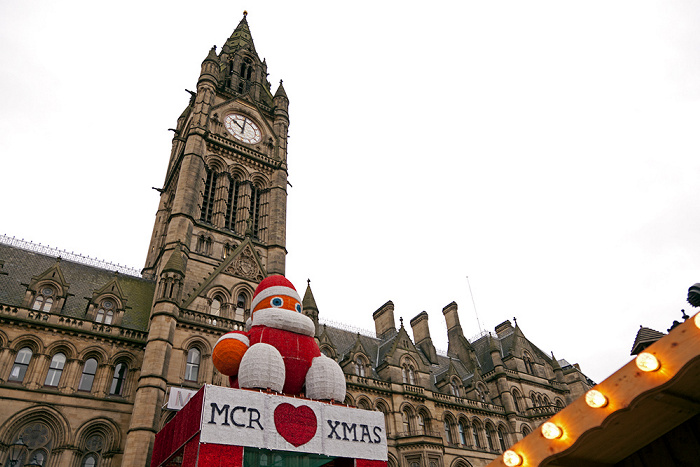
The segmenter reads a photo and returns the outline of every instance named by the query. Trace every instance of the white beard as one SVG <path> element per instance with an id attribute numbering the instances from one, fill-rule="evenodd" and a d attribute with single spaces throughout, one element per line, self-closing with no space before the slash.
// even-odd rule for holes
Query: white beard
<path id="1" fill-rule="evenodd" d="M 313 337 L 315 334 L 315 327 L 313 321 L 307 316 L 299 313 L 284 309 L 272 308 L 265 308 L 267 309 L 258 310 L 253 313 L 252 324 L 254 326 L 260 325 L 293 332 L 304 335 Z"/>

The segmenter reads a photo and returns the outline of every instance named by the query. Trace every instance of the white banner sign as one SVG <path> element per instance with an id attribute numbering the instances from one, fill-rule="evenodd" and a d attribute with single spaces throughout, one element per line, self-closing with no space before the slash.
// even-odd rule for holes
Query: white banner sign
<path id="1" fill-rule="evenodd" d="M 170 391 L 168 401 L 166 408 L 170 410 L 179 410 L 183 408 L 187 403 L 190 399 L 197 391 L 174 387 L 170 387 Z"/>
<path id="2" fill-rule="evenodd" d="M 206 385 L 202 413 L 200 442 L 244 446 L 276 450 L 315 453 L 329 456 L 381 460 L 387 460 L 387 444 L 384 417 L 382 413 L 334 405 L 308 400 L 237 389 Z"/>

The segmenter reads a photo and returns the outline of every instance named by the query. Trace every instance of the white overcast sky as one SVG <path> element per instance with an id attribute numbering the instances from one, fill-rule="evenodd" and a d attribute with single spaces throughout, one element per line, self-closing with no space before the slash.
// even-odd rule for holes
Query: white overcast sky
<path id="1" fill-rule="evenodd" d="M 290 99 L 287 275 L 302 294 L 310 277 L 322 318 L 373 330 L 372 312 L 389 299 L 395 303 L 396 326 L 426 310 L 436 347 L 447 348 L 442 307 L 456 300 L 466 337 L 480 333 L 467 281 L 469 277 L 481 329 L 488 330 L 515 316 L 525 335 L 544 351 L 580 364 L 586 374 L 599 382 L 626 362 L 639 325 L 665 331 L 684 307 L 688 286 L 700 281 L 700 157 L 700 3 L 691 1 L 407 2 L 72 1 L 0 1 L 0 197 L 0 233 L 139 268 L 143 266 L 158 201 L 170 150 L 170 133 L 196 85 L 201 63 L 212 45 L 222 46 L 246 10 L 258 55 L 267 59 L 273 91 L 281 78 Z"/>

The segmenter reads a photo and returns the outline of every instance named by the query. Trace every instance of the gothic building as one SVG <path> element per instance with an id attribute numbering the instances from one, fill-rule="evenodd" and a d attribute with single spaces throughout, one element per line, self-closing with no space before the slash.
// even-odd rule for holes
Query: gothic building
<path id="1" fill-rule="evenodd" d="M 257 55 L 245 16 L 219 52 L 212 47 L 202 63 L 197 86 L 177 123 L 145 266 L 140 273 L 122 271 L 8 238 L 0 239 L 0 451 L 3 466 L 148 466 L 155 434 L 174 414 L 165 407 L 172 388 L 196 389 L 206 383 L 225 385 L 227 380 L 215 371 L 211 359 L 212 346 L 223 332 L 243 328 L 256 284 L 267 275 L 285 273 L 288 99 L 281 82 L 274 92 L 267 78 L 267 64 Z M 376 336 L 363 335 L 319 323 L 319 310 L 309 285 L 303 299 L 303 312 L 315 321 L 320 349 L 342 365 L 348 386 L 347 404 L 384 412 L 389 439 L 389 464 L 393 467 L 482 466 L 592 385 L 577 368 L 540 351 L 509 320 L 472 341 L 464 337 L 455 302 L 442 309 L 448 327 L 449 347 L 445 356 L 437 352 L 430 337 L 427 312 L 411 319 L 412 339 L 402 323 L 396 328 L 393 303 L 388 302 L 374 312 Z"/>

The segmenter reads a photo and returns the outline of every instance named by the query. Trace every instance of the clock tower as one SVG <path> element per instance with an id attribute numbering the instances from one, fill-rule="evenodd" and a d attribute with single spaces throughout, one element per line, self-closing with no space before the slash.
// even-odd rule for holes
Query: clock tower
<path id="1" fill-rule="evenodd" d="M 124 465 L 147 465 L 155 433 L 161 427 L 161 411 L 168 387 L 183 379 L 169 363 L 179 347 L 193 337 L 193 328 L 181 324 L 182 320 L 202 323 L 197 337 L 205 340 L 202 350 L 205 355 L 223 332 L 243 328 L 250 313 L 250 303 L 256 286 L 266 275 L 285 273 L 288 99 L 281 82 L 273 95 L 267 76 L 267 64 L 257 54 L 245 15 L 218 53 L 214 46 L 203 61 L 195 93 L 190 91 L 189 103 L 177 121 L 167 170 L 143 274 L 157 283 L 149 323 L 148 338 L 125 449 Z"/>

